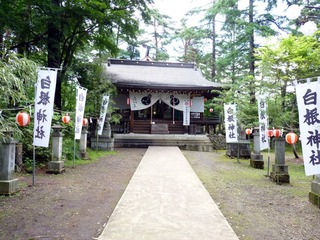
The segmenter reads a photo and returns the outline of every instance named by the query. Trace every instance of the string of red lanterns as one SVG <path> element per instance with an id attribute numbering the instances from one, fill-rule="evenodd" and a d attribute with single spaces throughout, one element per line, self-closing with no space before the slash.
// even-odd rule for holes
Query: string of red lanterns
<path id="1" fill-rule="evenodd" d="M 84 125 L 82 126 L 87 126 L 88 123 L 88 119 L 87 118 L 83 118 L 82 124 Z"/>
<path id="2" fill-rule="evenodd" d="M 67 114 L 63 116 L 62 119 L 63 123 L 68 124 L 69 123 L 71 119 L 69 115 Z"/>
<path id="3" fill-rule="evenodd" d="M 281 130 L 279 129 L 274 129 L 273 132 L 273 136 L 277 138 L 281 136 L 282 134 Z"/>
<path id="4" fill-rule="evenodd" d="M 291 145 L 296 143 L 298 141 L 298 137 L 297 134 L 296 134 L 292 132 L 291 132 L 289 133 L 285 136 L 285 138 L 286 142 Z"/>
<path id="5" fill-rule="evenodd" d="M 19 112 L 16 116 L 16 122 L 19 126 L 23 127 L 27 126 L 30 122 L 30 115 L 28 113 L 24 112 Z"/>

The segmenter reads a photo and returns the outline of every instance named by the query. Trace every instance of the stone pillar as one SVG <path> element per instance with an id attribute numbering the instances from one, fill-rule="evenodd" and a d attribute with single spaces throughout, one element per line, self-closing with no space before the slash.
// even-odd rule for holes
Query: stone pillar
<path id="1" fill-rule="evenodd" d="M 254 152 L 255 153 L 251 154 L 250 165 L 251 166 L 258 169 L 264 169 L 264 165 L 263 156 L 261 153 L 260 148 L 260 134 L 259 127 L 255 127 L 253 131 L 253 142 Z"/>
<path id="2" fill-rule="evenodd" d="M 97 149 L 109 151 L 113 151 L 114 149 L 114 138 L 112 138 L 111 134 L 110 115 L 107 113 L 104 126 L 103 128 L 102 135 L 100 136 L 98 136 L 98 130 L 96 130 L 96 132 L 95 137 L 91 139 L 91 146 L 93 149 Z"/>
<path id="3" fill-rule="evenodd" d="M 23 163 L 22 156 L 23 148 L 23 144 L 21 143 L 16 143 L 16 147 L 15 160 L 15 171 L 17 172 L 21 172 Z"/>
<path id="4" fill-rule="evenodd" d="M 275 163 L 272 167 L 272 171 L 270 175 L 270 176 L 273 180 L 279 184 L 280 183 L 290 183 L 290 178 L 288 172 L 288 167 L 285 163 L 285 141 L 284 137 L 279 137 L 274 139 L 275 143 Z"/>
<path id="5" fill-rule="evenodd" d="M 50 162 L 48 162 L 48 168 L 47 173 L 52 173 L 57 174 L 61 173 L 65 171 L 64 167 L 64 163 L 62 160 L 62 154 L 63 136 L 62 130 L 65 128 L 59 125 L 55 125 L 53 126 L 52 127 L 53 131 L 52 138 L 52 158 Z"/>
<path id="6" fill-rule="evenodd" d="M 10 195 L 16 193 L 18 190 L 18 179 L 15 179 L 14 177 L 15 163 L 15 159 L 16 143 L 13 139 L 9 138 L 6 142 L 0 143 L 0 194 Z"/>
<path id="7" fill-rule="evenodd" d="M 86 151 L 87 147 L 87 132 L 88 134 L 87 127 L 85 126 L 83 126 L 81 134 L 80 143 L 80 147 L 79 145 L 80 151 L 80 157 L 83 159 L 88 159 L 88 155 Z"/>
<path id="8" fill-rule="evenodd" d="M 314 180 L 311 184 L 311 191 L 309 193 L 309 201 L 313 204 L 319 207 L 320 209 L 320 174 L 316 175 L 315 176 L 315 182 Z"/>

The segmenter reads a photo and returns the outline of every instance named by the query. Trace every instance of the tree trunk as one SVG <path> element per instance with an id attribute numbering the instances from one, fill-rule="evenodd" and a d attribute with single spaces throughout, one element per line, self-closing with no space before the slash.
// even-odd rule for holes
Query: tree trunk
<path id="1" fill-rule="evenodd" d="M 59 15 L 55 14 L 55 9 L 59 8 L 60 6 L 60 0 L 51 0 L 51 2 L 53 6 L 52 18 L 50 22 L 48 22 L 48 39 L 47 43 L 48 53 L 48 67 L 51 68 L 60 68 L 61 64 L 61 48 L 60 50 L 61 35 L 60 24 Z M 56 108 L 61 109 L 61 74 L 58 74 L 57 79 L 55 95 L 54 103 Z"/>
<path id="2" fill-rule="evenodd" d="M 253 15 L 253 4 L 254 0 L 249 0 L 249 26 L 250 30 L 249 43 L 249 75 L 253 78 L 251 79 L 250 80 L 250 103 L 255 104 L 256 101 L 255 96 L 254 82 L 255 72 L 255 66 L 254 47 L 254 31 L 253 24 L 254 26 Z"/>
<path id="3" fill-rule="evenodd" d="M 2 56 L 4 48 L 3 50 L 3 32 L 1 28 L 0 33 L 0 60 L 1 60 L 3 56 Z"/>
<path id="4" fill-rule="evenodd" d="M 292 144 L 292 149 L 295 156 L 295 158 L 299 158 L 299 154 L 298 156 L 296 149 L 296 145 L 294 144 Z"/>
<path id="5" fill-rule="evenodd" d="M 213 81 L 215 81 L 216 75 L 216 36 L 215 23 L 215 19 L 216 15 L 213 15 L 212 22 L 212 62 L 211 79 Z"/>

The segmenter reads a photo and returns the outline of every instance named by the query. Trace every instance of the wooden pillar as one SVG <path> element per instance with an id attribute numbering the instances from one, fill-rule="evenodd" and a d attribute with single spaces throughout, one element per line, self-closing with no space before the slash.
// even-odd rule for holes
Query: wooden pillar
<path id="1" fill-rule="evenodd" d="M 130 111 L 130 121 L 129 132 L 132 133 L 133 132 L 134 122 L 134 113 L 131 109 Z"/>

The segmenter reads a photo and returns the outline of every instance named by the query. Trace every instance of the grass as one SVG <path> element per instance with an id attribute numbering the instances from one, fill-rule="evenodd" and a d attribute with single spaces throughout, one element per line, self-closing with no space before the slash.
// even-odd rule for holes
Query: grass
<path id="1" fill-rule="evenodd" d="M 220 176 L 225 181 L 236 184 L 244 184 L 257 186 L 264 187 L 269 187 L 275 184 L 273 181 L 266 181 L 267 169 L 267 165 L 268 153 L 263 152 L 264 166 L 264 170 L 252 168 L 250 165 L 249 160 L 240 160 L 240 164 L 236 164 L 237 159 L 230 159 L 228 156 L 224 155 L 216 160 L 217 162 L 227 164 L 231 164 L 232 168 L 227 168 L 221 172 Z M 283 184 L 282 187 L 286 189 L 287 194 L 293 197 L 306 198 L 310 190 L 311 184 L 315 177 L 305 175 L 304 166 L 303 164 L 298 164 L 294 162 L 290 161 L 286 161 L 285 163 L 288 167 L 288 171 L 290 178 L 290 184 Z M 285 159 L 294 159 L 293 153 L 288 149 L 285 153 Z M 272 166 L 274 163 L 274 153 L 270 153 L 270 173 L 272 170 Z M 299 156 L 302 156 L 301 152 Z"/>
<path id="2" fill-rule="evenodd" d="M 69 160 L 65 160 L 64 162 L 64 166 L 67 167 L 79 166 L 84 165 L 90 164 L 96 162 L 99 158 L 112 155 L 116 155 L 118 153 L 115 151 L 109 151 L 97 150 L 87 149 L 88 159 L 89 160 L 83 159 Z"/>

